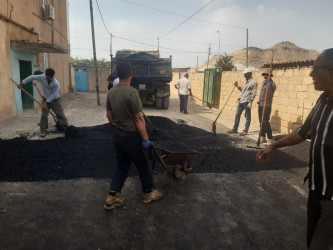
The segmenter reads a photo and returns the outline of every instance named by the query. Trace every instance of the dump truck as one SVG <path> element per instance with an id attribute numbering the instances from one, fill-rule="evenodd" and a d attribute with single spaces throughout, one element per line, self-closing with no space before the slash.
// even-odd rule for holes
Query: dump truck
<path id="1" fill-rule="evenodd" d="M 131 64 L 133 71 L 133 77 L 131 81 L 131 86 L 137 89 L 138 91 L 143 105 L 147 105 L 154 106 L 158 109 L 168 109 L 170 96 L 170 86 L 169 84 L 172 80 L 172 57 L 166 58 L 160 58 L 159 52 L 155 50 L 151 51 L 119 50 L 114 57 L 111 58 L 111 79 L 117 78 L 116 65 L 120 62 L 127 62 Z"/>

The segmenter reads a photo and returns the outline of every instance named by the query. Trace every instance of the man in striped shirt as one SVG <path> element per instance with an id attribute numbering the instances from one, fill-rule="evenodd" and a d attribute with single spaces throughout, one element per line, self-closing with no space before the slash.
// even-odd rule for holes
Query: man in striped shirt
<path id="1" fill-rule="evenodd" d="M 297 144 L 303 141 L 307 138 L 311 137 L 309 169 L 309 191 L 307 211 L 308 220 L 307 229 L 307 244 L 310 249 L 333 249 L 333 48 L 326 50 L 318 56 L 314 64 L 312 71 L 310 75 L 313 79 L 315 89 L 323 92 L 319 99 L 302 126 L 293 132 L 283 138 L 259 151 L 256 156 L 256 160 L 263 163 L 267 161 L 268 155 L 278 148 Z"/>

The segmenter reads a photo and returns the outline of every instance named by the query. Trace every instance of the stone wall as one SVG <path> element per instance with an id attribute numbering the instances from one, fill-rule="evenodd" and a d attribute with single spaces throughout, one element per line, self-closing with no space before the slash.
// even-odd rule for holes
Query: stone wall
<path id="1" fill-rule="evenodd" d="M 109 75 L 111 70 L 110 67 L 99 67 L 97 68 L 98 72 L 98 76 L 99 90 L 101 93 L 106 92 L 108 91 L 107 87 L 108 83 L 108 81 L 106 80 Z M 96 92 L 96 82 L 95 71 L 95 67 L 88 67 L 87 72 L 87 77 L 88 91 Z"/>
<path id="2" fill-rule="evenodd" d="M 317 99 L 322 92 L 314 90 L 312 78 L 309 75 L 311 71 L 311 68 L 278 70 L 274 71 L 274 75 L 273 79 L 277 86 L 273 101 L 271 117 L 271 121 L 272 129 L 281 133 L 289 133 L 301 125 L 315 104 Z M 217 90 L 214 107 L 218 109 L 221 109 L 230 95 L 230 98 L 223 110 L 222 115 L 233 116 L 235 115 L 237 104 L 237 100 L 240 94 L 239 90 L 234 88 L 233 84 L 236 80 L 241 85 L 244 83 L 244 78 L 242 73 L 234 71 L 222 72 L 222 77 L 217 79 L 217 88 L 220 87 L 220 91 Z M 191 73 L 190 78 L 192 85 L 192 93 L 196 96 L 202 99 L 204 83 L 204 73 L 199 72 L 197 73 Z M 259 121 L 258 116 L 258 106 L 257 104 L 260 90 L 263 79 L 261 75 L 262 72 L 254 72 L 253 77 L 258 83 L 257 95 L 253 104 L 252 120 Z M 172 97 L 177 97 L 177 91 L 172 87 Z M 178 80 L 178 76 L 173 78 L 172 85 Z M 194 99 L 197 104 L 201 106 L 201 101 Z"/>

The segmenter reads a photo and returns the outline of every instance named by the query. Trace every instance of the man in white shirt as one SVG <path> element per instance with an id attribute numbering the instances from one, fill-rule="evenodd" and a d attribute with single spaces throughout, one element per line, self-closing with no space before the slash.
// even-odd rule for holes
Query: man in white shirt
<path id="1" fill-rule="evenodd" d="M 60 86 L 59 82 L 54 78 L 55 72 L 52 68 L 47 68 L 44 74 L 36 75 L 32 75 L 22 80 L 22 81 L 18 86 L 19 89 L 21 89 L 23 85 L 34 80 L 40 82 L 43 88 L 43 92 L 42 105 L 43 105 L 41 118 L 40 123 L 40 131 L 41 129 L 40 136 L 45 137 L 47 133 L 48 123 L 48 110 L 51 108 L 58 118 L 63 125 L 68 126 L 68 122 L 63 110 L 60 100 L 60 96 L 59 92 Z"/>
<path id="2" fill-rule="evenodd" d="M 179 90 L 178 91 L 180 102 L 180 112 L 186 114 L 188 114 L 187 109 L 188 98 L 190 94 L 192 97 L 191 87 L 191 83 L 188 79 L 189 75 L 187 72 L 184 76 L 185 77 L 181 79 L 175 84 L 175 88 Z"/>
<path id="3" fill-rule="evenodd" d="M 119 84 L 119 77 L 115 79 L 112 84 L 113 86 L 114 87 Z"/>

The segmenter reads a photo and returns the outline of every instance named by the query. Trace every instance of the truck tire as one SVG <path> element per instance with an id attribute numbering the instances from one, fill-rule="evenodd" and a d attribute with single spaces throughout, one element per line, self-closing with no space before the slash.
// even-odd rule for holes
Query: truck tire
<path id="1" fill-rule="evenodd" d="M 164 97 L 163 100 L 163 106 L 162 104 L 163 109 L 168 109 L 169 105 L 169 97 Z"/>
<path id="2" fill-rule="evenodd" d="M 156 97 L 155 107 L 158 109 L 162 109 L 163 105 L 163 101 L 162 97 Z"/>

